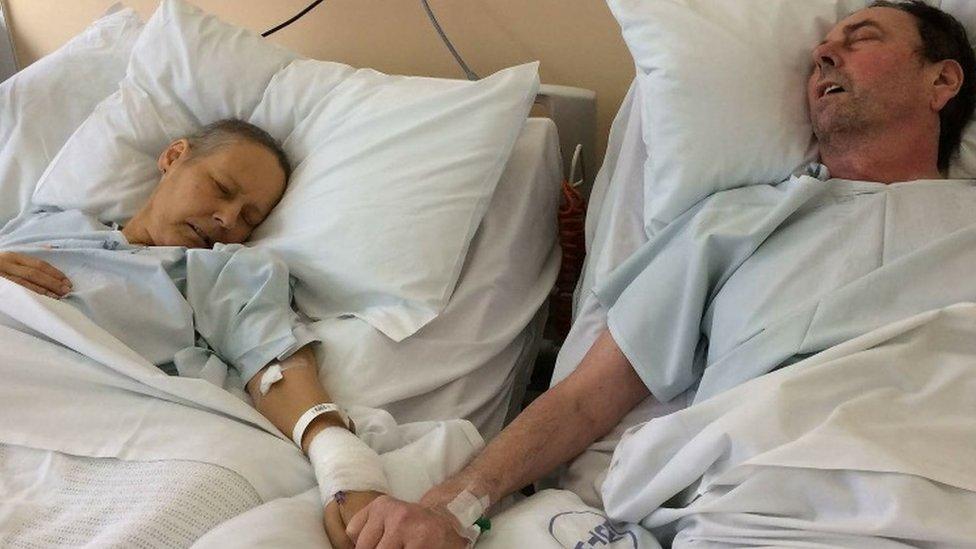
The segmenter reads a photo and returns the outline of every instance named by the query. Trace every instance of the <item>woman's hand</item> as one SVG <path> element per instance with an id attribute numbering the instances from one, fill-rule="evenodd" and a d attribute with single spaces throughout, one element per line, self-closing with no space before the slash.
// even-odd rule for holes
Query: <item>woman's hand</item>
<path id="1" fill-rule="evenodd" d="M 356 545 L 346 534 L 347 525 L 358 512 L 368 506 L 375 499 L 383 494 L 376 492 L 370 491 L 366 492 L 349 492 L 344 495 L 343 503 L 339 504 L 336 500 L 332 500 L 326 505 L 324 513 L 324 523 L 327 535 L 332 543 L 334 549 L 353 549 Z"/>
<path id="2" fill-rule="evenodd" d="M 11 252 L 0 252 L 0 276 L 40 294 L 57 299 L 63 297 L 71 291 L 72 287 L 70 280 L 60 271 L 46 262 L 22 254 Z"/>

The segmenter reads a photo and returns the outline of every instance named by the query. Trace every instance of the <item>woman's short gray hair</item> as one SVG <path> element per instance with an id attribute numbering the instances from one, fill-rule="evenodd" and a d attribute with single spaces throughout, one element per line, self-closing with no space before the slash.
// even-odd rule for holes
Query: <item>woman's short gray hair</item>
<path id="1" fill-rule="evenodd" d="M 190 147 L 191 155 L 198 154 L 206 155 L 224 146 L 241 140 L 245 140 L 263 146 L 274 154 L 285 175 L 286 182 L 290 178 L 292 170 L 290 162 L 278 141 L 264 130 L 245 121 L 231 118 L 219 120 L 203 127 L 196 132 L 186 137 Z"/>

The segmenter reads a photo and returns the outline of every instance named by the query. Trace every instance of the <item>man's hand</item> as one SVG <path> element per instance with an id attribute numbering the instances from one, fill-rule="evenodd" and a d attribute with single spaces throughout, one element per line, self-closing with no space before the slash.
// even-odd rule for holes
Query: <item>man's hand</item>
<path id="1" fill-rule="evenodd" d="M 46 262 L 22 254 L 11 252 L 0 252 L 0 276 L 40 294 L 57 299 L 62 297 L 71 291 L 71 283 L 63 273 Z"/>
<path id="2" fill-rule="evenodd" d="M 346 529 L 352 518 L 382 494 L 378 492 L 367 491 L 369 492 L 350 492 L 345 494 L 342 505 L 335 500 L 330 501 L 326 506 L 324 512 L 324 523 L 327 535 L 332 543 L 334 549 L 354 549 L 354 542 L 346 535 Z"/>
<path id="3" fill-rule="evenodd" d="M 457 519 L 445 511 L 416 504 L 404 502 L 388 496 L 383 496 L 376 499 L 367 507 L 353 517 L 346 530 L 349 539 L 355 542 L 355 549 L 373 549 L 379 546 L 384 548 L 427 549 L 465 549 L 469 542 L 459 535 L 455 527 Z"/>

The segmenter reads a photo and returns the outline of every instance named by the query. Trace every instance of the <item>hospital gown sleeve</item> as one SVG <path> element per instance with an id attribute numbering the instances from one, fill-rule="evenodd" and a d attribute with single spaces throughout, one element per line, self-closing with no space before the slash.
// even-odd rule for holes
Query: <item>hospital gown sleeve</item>
<path id="1" fill-rule="evenodd" d="M 797 184 L 793 179 L 777 185 L 759 185 L 718 193 L 699 203 L 663 229 L 594 288 L 594 294 L 607 311 L 607 326 L 615 341 L 645 385 L 660 402 L 667 402 L 697 384 L 704 369 L 707 346 L 701 327 L 706 308 L 722 285 L 771 233 L 802 205 L 824 188 L 821 182 L 808 178 L 816 183 Z"/>
<path id="2" fill-rule="evenodd" d="M 307 344 L 318 340 L 291 307 L 291 288 L 287 266 L 268 252 L 242 246 L 217 244 L 213 250 L 193 249 L 187 251 L 187 270 L 186 297 L 193 311 L 196 330 L 223 360 L 237 369 L 245 383 L 261 369 L 276 360 L 283 360 Z"/>

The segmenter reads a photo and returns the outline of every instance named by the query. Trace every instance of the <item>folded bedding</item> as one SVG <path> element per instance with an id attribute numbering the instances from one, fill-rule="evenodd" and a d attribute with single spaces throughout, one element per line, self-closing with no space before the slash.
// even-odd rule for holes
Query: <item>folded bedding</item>
<path id="1" fill-rule="evenodd" d="M 966 303 L 920 314 L 885 326 L 791 366 L 742 385 L 719 396 L 666 417 L 655 419 L 629 433 L 617 450 L 602 492 L 608 515 L 615 520 L 642 525 L 675 546 L 741 547 L 745 545 L 823 547 L 969 547 L 976 538 L 976 474 L 970 464 L 976 460 L 973 394 L 976 385 L 976 305 Z"/>
<path id="2" fill-rule="evenodd" d="M 972 399 L 976 383 L 976 304 L 961 303 L 899 320 L 832 347 L 812 357 L 740 385 L 707 401 L 636 425 L 624 434 L 600 489 L 604 507 L 590 506 L 569 490 L 545 490 L 494 517 L 492 531 L 478 547 L 600 547 L 654 549 L 662 547 L 957 548 L 975 546 L 976 474 L 970 464 L 976 460 L 976 411 Z"/>
<path id="3" fill-rule="evenodd" d="M 127 461 L 71 455 L 52 451 L 0 444 L 0 476 L 3 480 L 0 502 L 0 544 L 6 547 L 75 547 L 84 546 L 107 547 L 189 547 L 201 536 L 227 520 L 259 505 L 261 499 L 250 484 L 236 472 L 217 465 L 188 460 Z"/>

